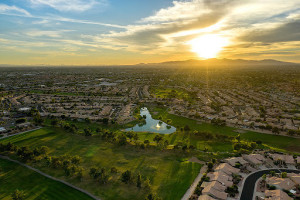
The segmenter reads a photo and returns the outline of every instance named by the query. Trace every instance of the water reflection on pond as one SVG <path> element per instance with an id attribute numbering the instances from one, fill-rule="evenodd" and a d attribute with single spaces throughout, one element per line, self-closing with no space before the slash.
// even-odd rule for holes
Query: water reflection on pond
<path id="1" fill-rule="evenodd" d="M 176 131 L 176 128 L 165 123 L 159 120 L 157 120 L 153 119 L 147 108 L 142 108 L 140 111 L 140 115 L 142 116 L 146 116 L 145 123 L 135 125 L 134 127 L 125 129 L 126 131 L 145 132 L 157 133 L 164 134 L 170 134 Z"/>

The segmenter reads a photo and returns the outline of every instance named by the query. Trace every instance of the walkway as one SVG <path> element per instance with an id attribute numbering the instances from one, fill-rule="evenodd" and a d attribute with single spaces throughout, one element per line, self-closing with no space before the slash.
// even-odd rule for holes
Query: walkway
<path id="1" fill-rule="evenodd" d="M 14 160 L 6 156 L 4 156 L 0 155 L 0 159 L 4 159 L 18 164 L 27 168 L 40 174 L 41 175 L 42 175 L 48 178 L 53 180 L 64 184 L 85 194 L 96 200 L 100 200 L 99 198 L 86 191 L 71 184 L 62 180 L 55 178 L 49 175 L 44 173 L 37 169 L 25 164 L 20 162 L 16 160 Z"/>
<path id="2" fill-rule="evenodd" d="M 205 173 L 207 169 L 207 167 L 205 164 L 201 169 L 198 175 L 190 187 L 181 199 L 182 200 L 187 200 L 191 197 L 195 190 L 202 177 L 203 173 Z"/>
<path id="3" fill-rule="evenodd" d="M 37 128 L 29 130 L 26 131 L 13 134 L 4 136 L 0 138 L 0 140 L 10 137 L 22 134 L 33 131 L 41 129 L 43 127 L 37 127 Z"/>

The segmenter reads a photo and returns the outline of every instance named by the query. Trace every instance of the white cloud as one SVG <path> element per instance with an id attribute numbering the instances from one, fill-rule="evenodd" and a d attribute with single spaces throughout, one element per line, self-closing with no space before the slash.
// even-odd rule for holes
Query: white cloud
<path id="1" fill-rule="evenodd" d="M 205 14 L 212 12 L 211 11 L 208 7 L 207 8 L 202 0 L 194 0 L 192 1 L 173 1 L 173 5 L 167 8 L 162 9 L 158 11 L 152 16 L 147 17 L 142 19 L 141 22 L 167 22 L 179 20 L 193 19 L 198 16 Z"/>
<path id="2" fill-rule="evenodd" d="M 48 31 L 32 30 L 34 31 L 30 31 L 26 33 L 25 34 L 32 37 L 40 37 L 44 36 L 53 38 L 57 38 L 62 36 L 61 34 L 64 32 L 68 32 L 66 31 Z"/>
<path id="3" fill-rule="evenodd" d="M 84 36 L 97 43 L 105 43 L 108 48 L 113 48 L 126 49 L 130 51 L 137 51 L 145 53 L 160 53 L 166 51 L 172 52 L 181 49 L 186 42 L 205 34 L 219 34 L 228 37 L 236 42 L 243 42 L 238 40 L 241 35 L 250 33 L 254 30 L 270 30 L 283 25 L 297 18 L 299 13 L 296 8 L 300 8 L 300 0 L 267 0 L 263 1 L 259 0 L 217 0 L 191 0 L 181 1 L 173 1 L 173 5 L 167 8 L 160 9 L 151 16 L 144 18 L 139 21 L 141 24 L 128 25 L 125 31 L 113 31 L 107 34 Z"/>
<path id="4" fill-rule="evenodd" d="M 31 14 L 27 11 L 26 10 L 15 6 L 11 6 L 3 4 L 0 4 L 0 14 L 15 15 L 20 15 L 31 16 Z"/>
<path id="5" fill-rule="evenodd" d="M 107 6 L 107 1 L 105 0 L 30 0 L 33 6 L 47 6 L 51 7 L 55 9 L 63 12 L 68 11 L 82 12 L 93 8 L 95 6 L 101 6 L 102 8 Z"/>

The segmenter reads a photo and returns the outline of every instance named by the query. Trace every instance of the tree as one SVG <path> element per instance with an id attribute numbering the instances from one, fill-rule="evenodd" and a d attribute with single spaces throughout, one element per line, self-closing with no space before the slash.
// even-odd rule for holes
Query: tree
<path id="1" fill-rule="evenodd" d="M 119 145 L 121 145 L 122 146 L 127 144 L 127 140 L 126 136 L 122 134 L 123 135 L 118 136 L 118 141 Z"/>
<path id="2" fill-rule="evenodd" d="M 82 159 L 77 155 L 75 157 L 74 155 L 71 159 L 72 164 L 73 164 L 77 165 L 80 164 Z"/>
<path id="3" fill-rule="evenodd" d="M 136 144 L 137 140 L 139 140 L 139 137 L 137 133 L 136 132 L 133 136 L 133 140 L 134 140 Z"/>
<path id="4" fill-rule="evenodd" d="M 209 162 L 208 165 L 207 165 L 209 170 L 212 170 L 213 166 L 213 163 L 211 162 Z"/>
<path id="5" fill-rule="evenodd" d="M 103 184 L 107 183 L 109 178 L 109 176 L 106 172 L 105 168 L 101 168 L 100 172 L 98 174 L 98 181 Z"/>
<path id="6" fill-rule="evenodd" d="M 146 200 L 158 200 L 161 198 L 158 198 L 155 194 L 151 193 L 147 195 L 145 199 Z"/>
<path id="7" fill-rule="evenodd" d="M 270 171 L 270 175 L 273 176 L 277 175 L 276 174 L 276 172 L 274 171 Z"/>
<path id="8" fill-rule="evenodd" d="M 191 130 L 189 126 L 187 125 L 184 126 L 184 131 L 190 131 Z"/>
<path id="9" fill-rule="evenodd" d="M 163 140 L 163 136 L 161 135 L 156 135 L 153 140 L 154 142 L 155 140 L 157 144 L 161 141 Z"/>
<path id="10" fill-rule="evenodd" d="M 130 143 L 131 142 L 134 135 L 133 131 L 130 131 L 126 133 L 126 136 L 130 139 Z"/>
<path id="11" fill-rule="evenodd" d="M 12 193 L 11 198 L 14 200 L 23 200 L 25 198 L 25 194 L 24 191 L 18 190 L 19 189 L 16 190 Z"/>
<path id="12" fill-rule="evenodd" d="M 111 167 L 111 171 L 110 169 L 111 173 L 117 173 L 118 171 L 116 167 Z"/>
<path id="13" fill-rule="evenodd" d="M 164 142 L 164 148 L 167 148 L 169 144 L 169 142 L 170 141 L 166 140 Z"/>
<path id="14" fill-rule="evenodd" d="M 144 183 L 144 188 L 147 190 L 151 190 L 151 184 L 149 178 L 147 178 Z"/>
<path id="15" fill-rule="evenodd" d="M 40 147 L 40 154 L 43 155 L 47 155 L 49 151 L 49 148 L 47 146 L 44 146 Z"/>
<path id="16" fill-rule="evenodd" d="M 103 124 L 108 125 L 109 119 L 107 118 L 103 118 L 102 122 L 103 120 Z"/>
<path id="17" fill-rule="evenodd" d="M 150 142 L 149 140 L 144 140 L 144 144 L 147 146 L 149 146 Z"/>
<path id="18" fill-rule="evenodd" d="M 81 181 L 83 176 L 84 168 L 82 167 L 77 167 L 77 168 L 76 172 L 77 170 L 76 174 L 77 178 Z"/>
<path id="19" fill-rule="evenodd" d="M 141 174 L 139 173 L 138 172 L 137 179 L 137 187 L 140 188 L 141 188 L 142 180 Z"/>
<path id="20" fill-rule="evenodd" d="M 58 118 L 57 120 L 56 118 L 52 120 L 51 123 L 52 126 L 56 126 L 58 123 Z"/>
<path id="21" fill-rule="evenodd" d="M 172 122 L 172 120 L 170 119 L 168 119 L 166 120 L 167 124 L 171 124 Z"/>
<path id="22" fill-rule="evenodd" d="M 95 179 L 96 178 L 96 174 L 97 170 L 95 167 L 91 167 L 93 168 L 90 168 L 89 175 L 93 178 Z"/>
<path id="23" fill-rule="evenodd" d="M 287 172 L 282 172 L 281 175 L 282 178 L 287 178 Z"/>
<path id="24" fill-rule="evenodd" d="M 277 127 L 273 127 L 272 130 L 273 133 L 278 134 L 279 134 L 279 128 Z"/>
<path id="25" fill-rule="evenodd" d="M 121 181 L 127 184 L 132 181 L 132 176 L 131 171 L 128 170 L 126 171 L 123 173 L 122 173 L 121 177 Z"/>
<path id="26" fill-rule="evenodd" d="M 91 124 L 91 120 L 89 118 L 85 118 L 85 122 L 89 124 L 90 122 Z"/>
<path id="27" fill-rule="evenodd" d="M 87 129 L 84 129 L 85 136 L 92 136 L 92 132 L 89 128 L 85 128 Z"/>

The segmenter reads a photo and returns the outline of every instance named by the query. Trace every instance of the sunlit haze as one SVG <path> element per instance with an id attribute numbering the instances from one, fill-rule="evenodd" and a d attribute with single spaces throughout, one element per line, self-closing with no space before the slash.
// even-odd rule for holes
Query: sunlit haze
<path id="1" fill-rule="evenodd" d="M 259 60 L 266 59 L 272 59 L 295 62 L 300 62 L 300 39 L 299 28 L 300 22 L 300 0 L 250 0 L 241 1 L 229 0 L 153 0 L 149 1 L 137 0 L 124 1 L 118 0 L 28 0 L 21 1 L 8 0 L 0 2 L 0 64 L 14 64 L 91 65 L 132 64 L 194 59 L 217 58 Z"/>
<path id="2" fill-rule="evenodd" d="M 188 42 L 191 46 L 191 51 L 196 53 L 200 58 L 204 58 L 208 59 L 209 58 L 213 58 L 217 57 L 218 54 L 221 50 L 222 52 L 223 47 L 227 46 L 229 43 L 227 38 L 217 35 L 205 35 L 194 39 Z"/>

